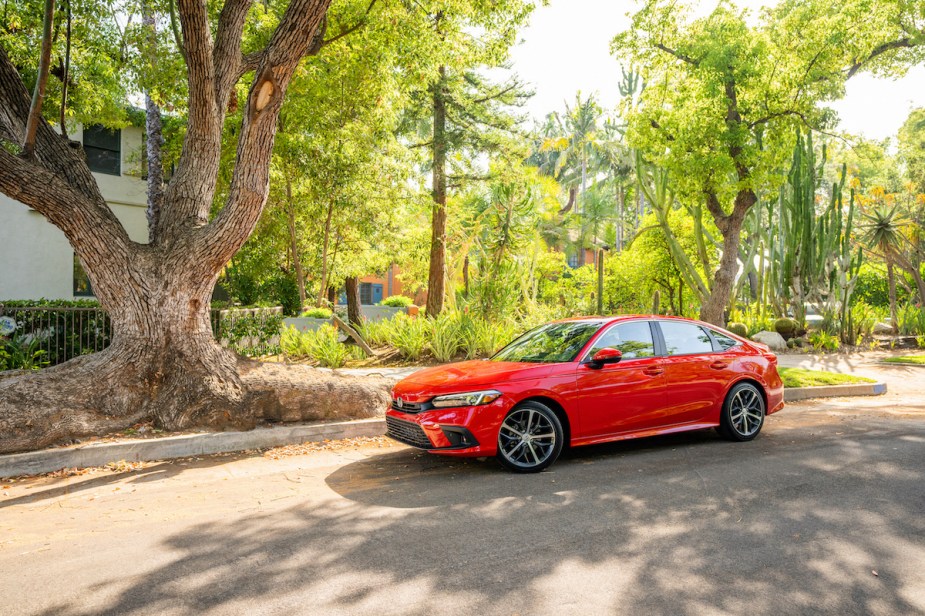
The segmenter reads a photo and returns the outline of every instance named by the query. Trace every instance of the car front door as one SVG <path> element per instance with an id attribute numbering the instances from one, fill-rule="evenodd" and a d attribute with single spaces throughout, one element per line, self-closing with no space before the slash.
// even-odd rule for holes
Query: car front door
<path id="1" fill-rule="evenodd" d="M 714 349 L 713 340 L 704 327 L 692 322 L 668 320 L 660 320 L 655 322 L 662 337 L 666 354 L 665 363 L 670 423 L 675 425 L 688 423 L 713 422 L 716 418 L 711 417 L 711 413 L 719 408 L 728 384 L 733 375 L 729 368 L 732 359 Z"/>
<path id="2" fill-rule="evenodd" d="M 641 320 L 615 324 L 600 334 L 592 343 L 579 364 L 577 380 L 581 434 L 576 436 L 587 441 L 622 433 L 632 432 L 662 425 L 666 395 L 666 383 L 664 358 L 656 356 L 655 332 L 649 321 Z M 613 348 L 621 351 L 622 359 L 618 362 L 595 367 L 587 361 L 602 348 Z"/>

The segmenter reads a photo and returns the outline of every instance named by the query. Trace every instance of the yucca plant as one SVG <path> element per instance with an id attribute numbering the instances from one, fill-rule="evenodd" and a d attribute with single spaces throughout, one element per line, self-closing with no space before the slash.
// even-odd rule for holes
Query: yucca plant
<path id="1" fill-rule="evenodd" d="M 337 328 L 331 325 L 326 324 L 314 331 L 311 342 L 311 356 L 318 361 L 321 366 L 332 368 L 338 368 L 343 366 L 351 354 L 350 350 L 347 346 L 340 342 Z"/>
<path id="2" fill-rule="evenodd" d="M 413 318 L 399 313 L 392 321 L 392 329 L 390 337 L 390 342 L 399 352 L 403 358 L 414 361 L 419 360 L 424 354 L 428 344 L 429 324 L 428 320 L 423 318 Z"/>
<path id="3" fill-rule="evenodd" d="M 445 362 L 451 361 L 463 345 L 462 340 L 460 323 L 456 313 L 445 312 L 435 319 L 430 320 L 431 336 L 429 347 L 434 356 L 438 361 Z"/>

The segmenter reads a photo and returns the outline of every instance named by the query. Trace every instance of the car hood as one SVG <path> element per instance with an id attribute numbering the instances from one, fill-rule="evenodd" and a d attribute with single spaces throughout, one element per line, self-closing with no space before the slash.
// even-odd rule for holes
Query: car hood
<path id="1" fill-rule="evenodd" d="M 424 369 L 410 375 L 400 382 L 399 386 L 415 386 L 411 388 L 421 390 L 426 389 L 436 392 L 461 392 L 468 389 L 495 386 L 506 381 L 542 378 L 553 372 L 553 364 L 546 364 L 473 360 Z"/>

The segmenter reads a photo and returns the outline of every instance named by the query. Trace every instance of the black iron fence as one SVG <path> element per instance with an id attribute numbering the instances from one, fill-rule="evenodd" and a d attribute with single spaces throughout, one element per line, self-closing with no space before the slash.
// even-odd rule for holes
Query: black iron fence
<path id="1" fill-rule="evenodd" d="M 24 305 L 20 302 L 4 304 L 0 301 L 0 318 L 6 322 L 0 324 L 0 331 L 11 322 L 16 328 L 4 340 L 0 337 L 0 368 L 38 367 L 58 364 L 81 355 L 101 351 L 111 343 L 112 327 L 107 312 L 99 306 Z M 279 353 L 279 340 L 283 316 L 281 307 L 265 308 L 212 309 L 210 317 L 214 335 L 220 343 L 242 354 L 253 357 Z"/>

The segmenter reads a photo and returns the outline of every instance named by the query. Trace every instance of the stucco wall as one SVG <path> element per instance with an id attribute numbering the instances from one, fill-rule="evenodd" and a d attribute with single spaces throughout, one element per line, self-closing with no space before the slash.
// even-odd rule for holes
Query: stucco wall
<path id="1" fill-rule="evenodd" d="M 73 299 L 73 251 L 63 234 L 41 215 L 22 204 L 0 194 L 0 301 L 14 299 Z M 94 173 L 102 194 L 117 217 L 125 227 L 130 238 L 139 242 L 147 242 L 147 224 L 145 216 L 146 188 L 140 177 L 140 161 L 143 131 L 138 127 L 127 127 L 121 132 L 122 172 L 120 176 Z M 78 126 L 70 135 L 72 139 L 82 140 L 82 129 Z"/>

